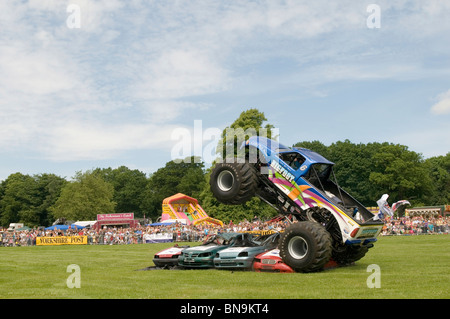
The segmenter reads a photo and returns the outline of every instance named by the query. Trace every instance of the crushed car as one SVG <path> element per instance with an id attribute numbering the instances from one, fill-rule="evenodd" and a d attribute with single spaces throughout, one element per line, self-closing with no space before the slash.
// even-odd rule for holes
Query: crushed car
<path id="1" fill-rule="evenodd" d="M 273 272 L 288 273 L 292 273 L 295 271 L 291 267 L 284 263 L 279 253 L 279 249 L 276 248 L 262 253 L 257 255 L 254 260 L 253 266 L 253 270 L 257 272 Z"/>
<path id="2" fill-rule="evenodd" d="M 221 234 L 213 235 L 206 239 L 204 243 L 198 246 L 188 248 L 182 251 L 178 258 L 178 266 L 185 268 L 214 268 L 214 258 L 216 254 L 220 251 L 232 246 L 238 236 L 242 235 L 238 233 L 223 233 Z"/>
<path id="3" fill-rule="evenodd" d="M 160 251 L 154 255 L 153 262 L 154 263 L 156 267 L 163 268 L 167 268 L 174 267 L 178 265 L 178 258 L 182 252 L 184 250 L 190 247 L 191 246 L 181 246 L 175 245 L 175 246 L 168 248 L 165 249 Z"/>
<path id="4" fill-rule="evenodd" d="M 216 254 L 214 258 L 214 267 L 220 269 L 236 269 L 251 270 L 255 256 L 270 249 L 277 247 L 280 234 L 276 233 L 266 236 L 254 236 L 249 233 L 242 233 L 241 235 L 236 237 L 232 246 L 218 252 Z"/>

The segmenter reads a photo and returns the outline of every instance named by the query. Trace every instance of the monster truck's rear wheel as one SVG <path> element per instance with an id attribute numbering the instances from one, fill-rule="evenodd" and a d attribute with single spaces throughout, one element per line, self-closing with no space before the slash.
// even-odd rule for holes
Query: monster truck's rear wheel
<path id="1" fill-rule="evenodd" d="M 225 204 L 234 205 L 243 204 L 254 196 L 256 191 L 258 181 L 257 178 L 255 168 L 248 163 L 224 162 L 225 163 L 220 163 L 215 166 L 211 173 L 210 180 L 210 187 L 212 192 L 217 199 L 219 201 Z"/>
<path id="2" fill-rule="evenodd" d="M 369 247 L 365 246 L 347 246 L 343 248 L 338 250 L 338 249 L 333 250 L 332 257 L 339 265 L 347 265 L 357 261 L 364 257 L 368 251 Z"/>
<path id="3" fill-rule="evenodd" d="M 280 255 L 285 263 L 296 271 L 303 272 L 313 272 L 322 270 L 325 265 L 330 259 L 332 251 L 332 240 L 330 235 L 323 226 L 315 222 L 305 221 L 301 222 L 295 223 L 286 228 L 285 232 L 280 239 L 279 250 L 280 248 Z"/>

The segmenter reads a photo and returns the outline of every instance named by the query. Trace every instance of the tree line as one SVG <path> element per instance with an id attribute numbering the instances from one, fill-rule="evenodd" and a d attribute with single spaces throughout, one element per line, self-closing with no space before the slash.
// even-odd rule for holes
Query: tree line
<path id="1" fill-rule="evenodd" d="M 5 227 L 14 222 L 21 222 L 29 226 L 49 226 L 57 219 L 62 218 L 73 221 L 82 220 L 96 220 L 97 214 L 134 212 L 135 218 L 149 218 L 155 220 L 161 213 L 162 200 L 176 193 L 181 192 L 196 197 L 205 186 L 204 169 L 204 163 L 177 163 L 170 161 L 165 166 L 149 176 L 141 171 L 123 166 L 114 169 L 110 168 L 98 168 L 84 172 L 78 171 L 70 181 L 54 174 L 39 174 L 31 176 L 20 173 L 11 174 L 8 178 L 0 183 L 0 225 Z"/>
<path id="2" fill-rule="evenodd" d="M 428 206 L 441 205 L 450 203 L 450 152 L 445 155 L 424 159 L 422 155 L 410 150 L 404 145 L 388 143 L 378 143 L 356 144 L 346 140 L 337 142 L 327 146 L 318 141 L 310 142 L 306 141 L 297 143 L 295 146 L 308 148 L 317 152 L 335 163 L 334 171 L 340 186 L 366 206 L 376 206 L 375 202 L 385 193 L 390 194 L 389 201 L 392 203 L 396 201 L 405 199 L 410 201 L 413 206 Z"/>
<path id="3" fill-rule="evenodd" d="M 164 167 L 149 175 L 141 171 L 123 166 L 116 168 L 98 168 L 83 172 L 79 170 L 71 180 L 52 174 L 44 174 L 28 175 L 17 172 L 0 182 L 0 225 L 5 227 L 14 222 L 22 222 L 29 226 L 49 226 L 58 218 L 69 220 L 95 220 L 97 214 L 134 212 L 136 218 L 149 218 L 156 220 L 161 214 L 163 199 L 177 193 L 183 193 L 198 199 L 203 207 L 209 215 L 227 222 L 254 218 L 269 218 L 276 215 L 276 211 L 255 197 L 245 204 L 237 206 L 229 206 L 221 204 L 214 198 L 209 188 L 209 170 L 199 158 L 191 157 L 183 160 L 173 160 L 166 163 Z M 304 147 L 317 152 L 335 163 L 335 175 L 340 185 L 366 206 L 376 206 L 376 201 L 383 193 L 389 193 L 391 202 L 407 198 L 414 206 L 450 204 L 450 152 L 445 155 L 424 159 L 422 155 L 410 150 L 404 145 L 388 143 L 354 143 L 346 139 L 327 146 L 319 141 L 299 141 L 293 147 Z M 264 114 L 256 109 L 250 109 L 241 113 L 237 120 L 228 127 L 233 128 L 240 127 L 244 129 L 254 128 L 256 132 L 262 131 L 270 137 L 273 126 L 268 124 Z M 224 129 L 222 145 L 226 145 L 227 137 Z"/>

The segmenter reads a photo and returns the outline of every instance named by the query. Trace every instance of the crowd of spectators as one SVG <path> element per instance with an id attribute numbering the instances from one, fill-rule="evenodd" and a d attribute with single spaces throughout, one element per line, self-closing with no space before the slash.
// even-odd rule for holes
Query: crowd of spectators
<path id="1" fill-rule="evenodd" d="M 0 237 L 0 246 L 29 246 L 36 245 L 36 237 L 43 237 L 72 236 L 87 236 L 87 244 L 115 245 L 120 244 L 136 244 L 145 243 L 146 235 L 159 234 L 170 234 L 174 241 L 191 241 L 189 242 L 203 241 L 206 236 L 223 232 L 234 232 L 271 230 L 280 231 L 285 228 L 287 221 L 280 220 L 276 220 L 268 222 L 263 222 L 256 218 L 251 221 L 245 220 L 236 224 L 231 222 L 223 226 L 211 224 L 187 225 L 177 223 L 169 225 L 149 226 L 141 226 L 134 228 L 116 227 L 118 226 L 107 227 L 97 230 L 90 228 L 70 228 L 66 230 L 51 229 L 35 229 L 19 231 L 3 231 Z"/>
<path id="2" fill-rule="evenodd" d="M 387 218 L 385 221 L 385 225 L 381 234 L 382 235 L 410 235 L 433 234 L 449 234 L 449 226 L 450 216 L 444 217 L 440 216 L 436 217 L 431 217 L 415 216 L 413 217 L 402 217 L 395 219 Z"/>
<path id="3" fill-rule="evenodd" d="M 173 241 L 187 241 L 192 242 L 203 241 L 206 236 L 223 232 L 266 231 L 282 231 L 289 223 L 286 219 L 273 220 L 269 222 L 264 222 L 255 218 L 250 221 L 246 220 L 236 223 L 231 222 L 223 226 L 219 226 L 210 224 L 190 225 L 176 224 L 160 226 L 140 226 L 136 228 L 110 227 L 105 227 L 99 230 L 87 228 L 78 229 L 76 228 L 71 228 L 67 230 L 57 230 L 35 229 L 19 231 L 2 231 L 0 237 L 0 246 L 31 246 L 36 245 L 36 237 L 43 237 L 68 236 L 87 236 L 87 245 L 97 244 L 106 245 L 131 244 L 138 244 L 145 243 L 146 235 L 159 234 L 171 234 Z M 450 217 L 437 217 L 433 218 L 415 217 L 403 217 L 396 219 L 389 219 L 385 220 L 385 224 L 381 236 L 398 235 L 444 234 L 449 234 L 449 225 Z"/>

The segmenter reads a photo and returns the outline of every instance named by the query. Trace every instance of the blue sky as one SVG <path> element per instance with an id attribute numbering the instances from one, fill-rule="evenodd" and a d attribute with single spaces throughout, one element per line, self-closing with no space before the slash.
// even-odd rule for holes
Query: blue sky
<path id="1" fill-rule="evenodd" d="M 180 142 L 175 132 L 190 132 L 193 139 L 195 129 L 206 135 L 196 143 L 196 155 L 201 155 L 211 142 L 206 133 L 220 131 L 235 120 L 244 109 L 256 108 L 265 113 L 269 122 L 279 129 L 280 143 L 289 144 L 306 140 L 319 140 L 327 145 L 346 138 L 355 143 L 388 142 L 403 144 L 426 157 L 445 155 L 450 149 L 450 5 L 447 1 L 335 1 L 203 1 L 29 0 L 30 1 L 0 1 L 0 181 L 17 171 L 27 174 L 53 173 L 70 179 L 76 171 L 102 167 L 116 167 L 123 165 L 150 174 L 174 158 L 174 150 Z M 379 13 L 367 9 L 372 4 L 378 5 Z M 375 21 L 380 21 L 379 28 L 370 28 Z"/>

